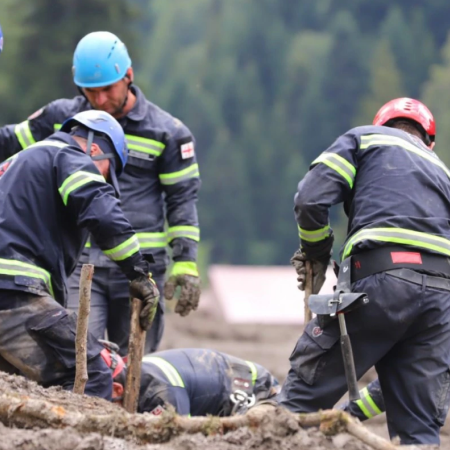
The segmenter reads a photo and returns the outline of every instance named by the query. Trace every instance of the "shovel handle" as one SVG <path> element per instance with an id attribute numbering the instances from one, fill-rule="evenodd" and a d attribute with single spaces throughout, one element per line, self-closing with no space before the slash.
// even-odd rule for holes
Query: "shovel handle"
<path id="1" fill-rule="evenodd" d="M 142 307 L 142 303 L 139 299 L 133 298 L 132 303 L 131 315 L 130 334 L 128 352 L 128 364 L 124 397 L 124 408 L 130 413 L 135 413 L 137 410 L 140 388 L 141 370 L 146 331 L 141 328 L 139 318 Z"/>
<path id="2" fill-rule="evenodd" d="M 305 325 L 312 320 L 312 313 L 309 307 L 309 298 L 312 293 L 313 278 L 312 273 L 312 266 L 310 261 L 306 261 L 305 264 L 306 271 L 304 297 L 304 321 Z"/>

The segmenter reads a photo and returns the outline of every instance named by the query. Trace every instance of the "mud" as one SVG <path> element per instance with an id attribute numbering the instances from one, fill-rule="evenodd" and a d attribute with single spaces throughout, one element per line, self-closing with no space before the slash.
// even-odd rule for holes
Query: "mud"
<path id="1" fill-rule="evenodd" d="M 303 429 L 282 411 L 278 410 L 265 418 L 262 425 L 257 429 L 242 428 L 224 435 L 206 436 L 199 434 L 178 436 L 165 444 L 140 445 L 130 436 L 128 440 L 124 440 L 94 433 L 80 433 L 73 429 L 40 429 L 36 427 L 29 429 L 18 429 L 13 427 L 6 417 L 0 425 L 0 450 L 12 449 L 23 450 L 127 450 L 194 450 L 203 448 L 217 450 L 257 449 L 262 450 L 324 450 L 329 449 L 366 450 L 371 448 L 345 432 L 328 438 L 315 428 Z M 212 348 L 263 364 L 277 376 L 281 383 L 289 367 L 288 358 L 301 330 L 297 326 L 239 325 L 230 325 L 222 322 L 214 312 L 200 311 L 183 319 L 175 314 L 167 314 L 166 332 L 162 345 L 163 349 L 179 347 L 203 347 Z M 45 389 L 20 377 L 0 374 L 0 394 L 13 394 L 42 399 L 55 405 L 61 405 L 68 411 L 92 414 L 114 414 L 120 416 L 125 413 L 116 405 L 99 399 L 76 395 L 58 388 Z M 385 418 L 381 416 L 367 423 L 369 429 L 382 436 L 387 437 Z M 442 448 L 450 448 L 450 438 L 447 433 L 450 428 L 449 422 L 442 431 Z M 374 377 L 374 373 L 369 373 L 363 381 L 367 382 Z"/>

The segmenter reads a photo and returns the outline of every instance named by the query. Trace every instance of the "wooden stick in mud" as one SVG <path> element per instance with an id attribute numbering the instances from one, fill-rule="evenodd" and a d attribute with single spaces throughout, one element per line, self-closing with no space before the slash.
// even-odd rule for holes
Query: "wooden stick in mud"
<path id="1" fill-rule="evenodd" d="M 305 265 L 306 269 L 305 287 L 304 294 L 304 321 L 305 327 L 312 319 L 312 313 L 308 305 L 309 298 L 312 293 L 313 282 L 312 269 L 312 265 L 310 261 L 306 261 Z"/>
<path id="2" fill-rule="evenodd" d="M 139 299 L 133 298 L 132 303 L 131 322 L 129 343 L 128 352 L 128 364 L 123 407 L 130 413 L 135 413 L 137 410 L 139 396 L 141 373 L 141 369 L 146 331 L 141 328 L 139 320 L 139 316 L 142 308 L 142 303 Z"/>
<path id="3" fill-rule="evenodd" d="M 92 280 L 94 271 L 94 265 L 90 264 L 83 264 L 80 277 L 79 294 L 79 307 L 77 325 L 75 349 L 76 347 L 76 374 L 73 392 L 77 394 L 83 394 L 88 380 L 87 365 L 87 339 L 89 315 L 90 311 L 91 291 Z"/>

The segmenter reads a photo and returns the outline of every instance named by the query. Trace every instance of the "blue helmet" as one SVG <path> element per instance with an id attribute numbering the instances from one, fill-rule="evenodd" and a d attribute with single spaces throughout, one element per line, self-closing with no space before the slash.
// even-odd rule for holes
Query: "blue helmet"
<path id="1" fill-rule="evenodd" d="M 3 48 L 3 35 L 2 30 L 0 25 L 0 53 L 2 52 Z"/>
<path id="2" fill-rule="evenodd" d="M 109 32 L 102 31 L 89 33 L 81 39 L 76 48 L 74 53 L 72 70 L 75 84 L 80 87 L 90 88 L 107 86 L 115 83 L 125 77 L 127 70 L 131 67 L 132 63 L 127 51 L 125 44 L 116 36 Z"/>
<path id="3" fill-rule="evenodd" d="M 94 139 L 94 135 L 106 135 L 114 150 L 115 154 L 106 154 L 99 157 L 95 157 L 92 159 L 109 159 L 113 158 L 118 160 L 119 164 L 115 164 L 115 172 L 118 177 L 121 174 L 127 162 L 128 152 L 123 129 L 117 121 L 109 114 L 103 111 L 93 110 L 90 110 L 78 113 L 69 118 L 62 124 L 61 131 L 66 132 L 70 132 L 75 125 L 82 125 L 93 132 L 87 135 L 88 143 L 88 152 Z"/>

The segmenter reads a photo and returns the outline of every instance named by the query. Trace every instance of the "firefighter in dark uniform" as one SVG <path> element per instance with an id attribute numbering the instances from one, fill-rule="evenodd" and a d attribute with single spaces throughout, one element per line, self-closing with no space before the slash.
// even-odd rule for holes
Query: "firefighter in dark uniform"
<path id="1" fill-rule="evenodd" d="M 53 133 L 65 119 L 78 112 L 93 109 L 106 111 L 115 117 L 124 129 L 129 150 L 128 163 L 120 182 L 122 208 L 137 234 L 142 252 L 153 255 L 155 262 L 150 267 L 160 292 L 170 299 L 179 285 L 181 290 L 176 310 L 182 317 L 197 307 L 200 295 L 200 281 L 196 263 L 199 232 L 196 204 L 200 180 L 194 148 L 195 142 L 191 133 L 185 125 L 146 99 L 138 87 L 132 85 L 133 71 L 126 47 L 115 35 L 107 32 L 95 32 L 87 35 L 79 43 L 75 51 L 73 65 L 74 82 L 83 94 L 72 99 L 60 99 L 49 104 L 19 124 L 0 128 L 0 157 L 4 159 L 22 148 Z M 128 282 L 114 263 L 107 258 L 94 240 L 90 241 L 70 282 L 69 307 L 76 310 L 78 306 L 78 288 L 81 265 L 88 262 L 95 265 L 90 320 L 90 330 L 99 338 L 103 337 L 106 328 L 110 340 L 118 344 L 124 356 L 127 351 L 129 324 Z M 156 350 L 163 334 L 164 320 L 164 301 L 161 297 L 155 322 L 148 334 L 145 353 Z M 173 266 L 165 288 L 164 279 L 168 258 L 166 249 L 168 243 L 172 249 Z"/>
<path id="2" fill-rule="evenodd" d="M 138 239 L 122 211 L 117 196 L 117 179 L 126 164 L 127 152 L 123 130 L 114 118 L 105 112 L 87 111 L 78 114 L 64 123 L 62 130 L 16 154 L 0 165 L 0 368 L 11 373 L 20 373 L 44 386 L 61 385 L 66 389 L 72 389 L 75 377 L 75 350 L 76 314 L 69 314 L 64 307 L 67 299 L 67 278 L 73 271 L 90 233 L 109 257 L 116 262 L 130 282 L 129 287 L 130 295 L 143 301 L 141 325 L 145 330 L 149 327 L 156 311 L 158 292 L 149 275 L 148 264 L 140 252 Z M 85 393 L 110 399 L 112 391 L 112 376 L 99 354 L 103 347 L 89 334 L 88 345 L 88 380 Z"/>
<path id="3" fill-rule="evenodd" d="M 341 253 L 344 260 L 352 255 L 351 268 L 352 291 L 368 293 L 369 304 L 346 314 L 348 331 L 352 341 L 358 379 L 373 365 L 377 370 L 384 398 L 390 435 L 400 437 L 402 444 L 435 444 L 439 442 L 439 431 L 445 420 L 449 398 L 450 326 L 450 261 L 450 171 L 433 151 L 436 122 L 427 107 L 416 100 L 401 97 L 384 105 L 376 115 L 373 125 L 354 128 L 341 136 L 313 162 L 310 170 L 299 184 L 295 200 L 295 210 L 302 247 L 292 259 L 302 286 L 305 279 L 305 261 L 311 261 L 313 269 L 313 291 L 317 292 L 324 280 L 333 241 L 333 234 L 329 224 L 329 207 L 342 202 L 349 219 L 347 237 Z M 290 357 L 291 367 L 279 397 L 281 404 L 292 411 L 310 412 L 332 407 L 347 390 L 346 381 L 339 342 L 339 327 L 336 319 L 324 326 L 320 316 L 309 323 Z"/>
<path id="4" fill-rule="evenodd" d="M 142 364 L 141 383 L 138 405 L 138 413 L 150 412 L 158 416 L 167 405 L 172 405 L 179 415 L 204 416 L 208 415 L 221 416 L 229 416 L 236 413 L 244 412 L 257 401 L 274 397 L 279 391 L 280 386 L 276 378 L 266 369 L 258 364 L 216 351 L 208 349 L 187 348 L 162 351 L 144 356 Z M 115 344 L 103 341 L 105 348 L 102 352 L 102 356 L 113 373 L 113 400 L 121 403 L 126 379 L 126 365 L 116 351 Z"/>

